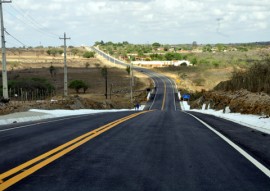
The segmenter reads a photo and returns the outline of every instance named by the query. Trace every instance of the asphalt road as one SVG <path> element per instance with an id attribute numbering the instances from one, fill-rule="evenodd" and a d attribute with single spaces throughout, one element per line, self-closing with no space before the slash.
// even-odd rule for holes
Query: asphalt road
<path id="1" fill-rule="evenodd" d="M 143 70 L 153 77 L 157 88 L 157 93 L 150 107 L 153 111 L 145 113 L 133 112 L 124 112 L 79 116 L 75 118 L 32 124 L 17 129 L 7 130 L 19 124 L 0 128 L 5 130 L 0 132 L 0 180 L 0 191 L 8 184 L 7 190 L 71 190 L 96 190 L 100 191 L 111 190 L 157 191 L 180 190 L 270 190 L 270 178 L 266 175 L 256 166 L 214 132 L 193 117 L 186 113 L 178 110 L 178 106 L 175 102 L 175 86 L 168 78 Z M 253 132 L 251 137 L 249 129 L 240 125 L 206 115 L 192 113 L 231 139 L 257 160 L 269 168 L 270 160 L 267 154 L 269 146 L 269 136 Z M 54 149 L 74 139 L 73 142 L 54 151 Z M 25 166 L 17 169 L 10 170 L 25 162 Z M 29 160 L 41 156 L 33 163 Z M 249 143 L 252 139 L 259 139 L 256 141 Z M 261 150 L 262 144 L 265 144 Z"/>

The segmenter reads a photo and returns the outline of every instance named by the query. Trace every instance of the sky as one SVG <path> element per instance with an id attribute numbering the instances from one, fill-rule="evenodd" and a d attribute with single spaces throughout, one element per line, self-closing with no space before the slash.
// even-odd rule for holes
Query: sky
<path id="1" fill-rule="evenodd" d="M 157 0 L 48 0 L 44 1 L 30 0 L 13 0 L 12 3 L 3 3 L 4 22 L 6 31 L 6 35 L 7 47 L 32 46 L 59 46 L 63 44 L 63 40 L 58 39 L 65 34 L 72 39 L 67 41 L 67 45 L 79 46 L 82 45 L 92 45 L 97 41 L 106 41 L 119 42 L 126 41 L 137 44 L 150 44 L 157 42 L 164 44 L 192 44 L 193 40 L 199 44 L 236 43 L 270 41 L 270 0 Z"/>

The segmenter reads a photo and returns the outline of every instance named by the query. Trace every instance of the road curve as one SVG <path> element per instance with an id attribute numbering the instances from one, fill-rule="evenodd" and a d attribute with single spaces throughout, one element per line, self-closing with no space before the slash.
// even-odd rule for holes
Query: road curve
<path id="1" fill-rule="evenodd" d="M 270 176 L 267 171 L 270 165 L 269 149 L 270 145 L 269 137 L 255 132 L 249 132 L 248 128 L 225 120 L 201 114 L 191 113 L 208 124 L 202 123 L 187 113 L 178 110 L 175 97 L 176 90 L 175 85 L 169 78 L 145 69 L 135 68 L 153 78 L 157 88 L 155 98 L 149 107 L 152 111 L 143 113 L 135 112 L 121 112 L 79 116 L 58 121 L 46 120 L 41 122 L 29 123 L 21 128 L 19 123 L 1 127 L 1 130 L 10 129 L 6 131 L 0 131 L 0 190 L 25 190 L 29 191 L 44 190 L 71 190 L 91 190 L 95 191 L 118 190 L 150 191 L 209 190 L 249 190 L 268 191 L 270 187 Z M 209 128 L 210 126 L 226 136 L 245 150 L 255 160 L 266 167 L 265 173 L 240 152 Z M 43 159 L 32 163 L 38 157 Z M 61 154 L 65 153 L 59 157 L 54 157 Z M 53 154 L 47 156 L 48 152 Z"/>
<path id="2" fill-rule="evenodd" d="M 169 78 L 165 76 L 152 71 L 148 69 L 138 67 L 134 66 L 133 68 L 137 71 L 145 74 L 149 76 L 154 82 L 156 89 L 156 93 L 154 98 L 155 99 L 148 103 L 149 104 L 146 108 L 152 110 L 150 109 L 161 110 L 172 110 L 177 111 L 175 110 L 180 110 L 180 105 L 177 103 L 178 99 L 176 95 L 177 94 L 177 90 L 175 82 Z M 95 52 L 107 60 L 118 65 L 125 66 L 125 67 L 130 65 L 124 62 L 117 59 L 107 54 L 95 47 L 91 47 Z"/>

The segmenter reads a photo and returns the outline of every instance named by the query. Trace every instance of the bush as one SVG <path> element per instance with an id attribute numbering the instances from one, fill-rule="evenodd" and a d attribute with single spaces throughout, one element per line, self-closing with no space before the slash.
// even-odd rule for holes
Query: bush
<path id="1" fill-rule="evenodd" d="M 88 86 L 84 81 L 80 80 L 74 80 L 72 81 L 71 81 L 68 87 L 71 89 L 75 89 L 76 93 L 79 93 L 79 90 L 82 89 L 83 89 L 84 94 L 88 88 Z"/>
<path id="2" fill-rule="evenodd" d="M 86 58 L 90 58 L 94 57 L 95 53 L 95 52 L 86 51 L 85 53 L 84 51 L 83 57 Z"/>
<path id="3" fill-rule="evenodd" d="M 227 91 L 231 90 L 233 91 L 235 90 L 246 89 L 252 92 L 264 92 L 270 94 L 270 59 L 266 59 L 262 61 L 255 64 L 249 69 L 245 72 L 240 71 L 236 72 L 233 73 L 231 80 L 219 83 L 214 89 L 217 90 L 223 90 Z"/>
<path id="4" fill-rule="evenodd" d="M 47 50 L 47 54 L 50 55 L 56 56 L 56 54 L 61 54 L 59 55 L 63 54 L 64 51 L 62 49 L 52 48 Z"/>
<path id="5" fill-rule="evenodd" d="M 25 99 L 43 99 L 47 96 L 50 96 L 53 92 L 55 89 L 55 87 L 49 82 L 45 79 L 39 78 L 31 78 L 29 79 L 11 80 L 8 82 L 9 92 L 9 93 L 11 97 L 16 94 L 18 95 L 16 96 L 23 96 L 24 98 Z M 27 94 L 32 96 L 31 98 L 29 97 L 25 97 Z"/>
<path id="6" fill-rule="evenodd" d="M 30 78 L 30 79 L 12 80 L 9 81 L 8 86 L 11 89 L 23 89 L 27 91 L 41 90 L 51 92 L 55 89 L 53 85 L 45 79 L 39 78 Z"/>
<path id="7" fill-rule="evenodd" d="M 169 61 L 174 60 L 182 60 L 183 58 L 181 54 L 177 53 L 173 53 L 169 52 L 171 53 L 166 53 L 165 55 L 165 59 Z"/>
<path id="8" fill-rule="evenodd" d="M 212 61 L 213 66 L 216 68 L 220 67 L 219 66 L 219 62 L 215 60 L 216 61 Z"/>

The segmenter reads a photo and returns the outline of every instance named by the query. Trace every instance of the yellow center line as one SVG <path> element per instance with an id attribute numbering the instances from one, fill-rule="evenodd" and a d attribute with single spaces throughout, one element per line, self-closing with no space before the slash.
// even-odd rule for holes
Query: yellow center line
<path id="1" fill-rule="evenodd" d="M 161 110 L 164 110 L 165 103 L 166 97 L 166 84 L 164 80 L 162 78 L 162 80 L 164 84 L 164 93 L 162 106 Z"/>
<path id="2" fill-rule="evenodd" d="M 58 147 L 39 156 L 20 165 L 8 171 L 1 174 L 0 177 L 0 190 L 3 190 L 13 185 L 19 181 L 32 174 L 38 170 L 49 164 L 54 161 L 73 150 L 99 135 L 120 124 L 126 121 L 144 113 L 148 112 L 150 111 L 141 111 L 143 112 L 136 113 L 117 120 L 115 121 L 105 125 L 92 131 L 84 134 Z M 6 178 L 12 175 L 17 174 L 15 173 L 20 173 L 12 177 L 7 180 L 3 180 Z M 31 167 L 34 163 L 35 165 Z M 27 169 L 25 168 L 30 167 Z"/>

